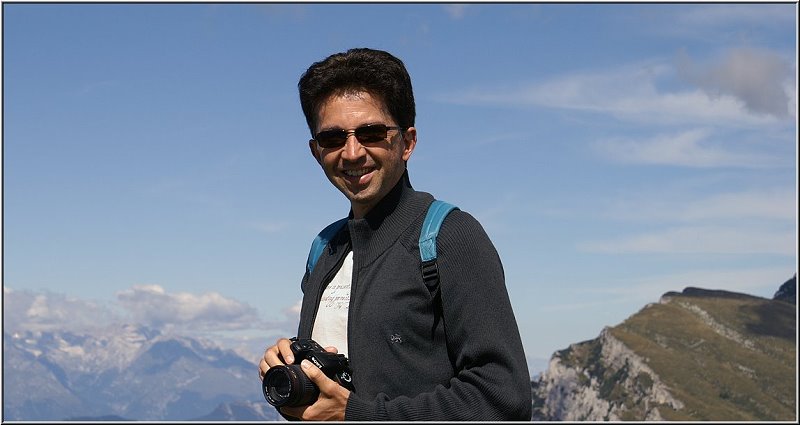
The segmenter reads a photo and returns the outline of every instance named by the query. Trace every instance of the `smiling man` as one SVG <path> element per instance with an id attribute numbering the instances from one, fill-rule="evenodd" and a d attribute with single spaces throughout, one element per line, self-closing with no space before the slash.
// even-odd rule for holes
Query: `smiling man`
<path id="1" fill-rule="evenodd" d="M 309 404 L 279 408 L 288 419 L 317 420 L 531 420 L 531 394 L 529 376 L 519 332 L 506 289 L 502 265 L 494 247 L 480 224 L 468 212 L 447 208 L 431 246 L 423 244 L 422 237 L 430 227 L 427 213 L 438 208 L 432 195 L 412 189 L 406 165 L 417 143 L 414 99 L 410 78 L 402 62 L 387 52 L 369 49 L 352 49 L 313 64 L 299 80 L 300 101 L 312 136 L 309 145 L 312 156 L 320 165 L 329 181 L 349 199 L 351 207 L 348 217 L 333 224 L 318 258 L 311 255 L 301 286 L 304 294 L 297 338 L 315 340 L 329 351 L 347 356 L 353 377 L 347 389 L 307 360 L 301 361 L 302 371 L 319 389 L 319 396 Z M 295 363 L 291 340 L 282 338 L 266 350 L 258 368 L 261 378 L 273 367 Z M 424 256 L 432 248 L 433 260 Z"/>
<path id="2" fill-rule="evenodd" d="M 412 127 L 399 128 L 379 98 L 366 91 L 334 93 L 318 107 L 316 126 L 319 130 L 309 144 L 313 156 L 320 164 L 329 180 L 350 200 L 354 218 L 360 219 L 385 196 L 397 183 L 405 172 L 405 163 L 410 158 L 416 143 L 416 129 Z"/>

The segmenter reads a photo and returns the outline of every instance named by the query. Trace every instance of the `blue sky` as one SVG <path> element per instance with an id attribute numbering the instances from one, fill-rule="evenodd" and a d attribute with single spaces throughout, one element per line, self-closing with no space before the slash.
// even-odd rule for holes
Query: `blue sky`
<path id="1" fill-rule="evenodd" d="M 348 202 L 328 182 L 307 149 L 308 132 L 297 99 L 296 82 L 308 65 L 333 53 L 362 46 L 388 50 L 404 61 L 412 77 L 417 105 L 418 144 L 409 164 L 413 186 L 461 207 L 479 219 L 499 250 L 532 372 L 539 370 L 554 351 L 596 336 L 671 290 L 693 286 L 737 291 L 768 297 L 797 271 L 797 5 L 785 4 L 3 4 L 3 279 L 6 328 L 91 327 L 115 321 L 133 321 L 211 338 L 226 344 L 255 351 L 295 331 L 300 279 L 311 240 L 323 226 L 347 214 Z"/>

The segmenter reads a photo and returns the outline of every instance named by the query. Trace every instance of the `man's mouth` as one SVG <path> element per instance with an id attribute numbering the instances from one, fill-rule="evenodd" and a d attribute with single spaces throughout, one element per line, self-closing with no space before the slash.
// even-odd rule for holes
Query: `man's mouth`
<path id="1" fill-rule="evenodd" d="M 344 170 L 343 173 L 344 174 L 350 177 L 354 177 L 357 178 L 367 174 L 374 170 L 373 168 L 360 168 L 362 169 L 350 170 Z"/>
<path id="2" fill-rule="evenodd" d="M 358 169 L 351 169 L 343 170 L 342 173 L 348 181 L 352 184 L 357 184 L 361 185 L 369 183 L 371 179 L 372 174 L 375 168 L 362 168 Z"/>

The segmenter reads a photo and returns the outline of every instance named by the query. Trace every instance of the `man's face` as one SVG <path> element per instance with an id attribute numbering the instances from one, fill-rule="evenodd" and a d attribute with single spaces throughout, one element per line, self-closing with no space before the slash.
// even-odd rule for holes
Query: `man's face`
<path id="1" fill-rule="evenodd" d="M 322 167 L 327 177 L 350 201 L 355 218 L 361 218 L 379 202 L 396 184 L 404 173 L 405 163 L 410 157 L 416 142 L 416 129 L 412 126 L 402 133 L 398 130 L 389 130 L 386 138 L 382 142 L 363 145 L 358 141 L 354 134 L 350 133 L 344 146 L 333 148 L 322 148 L 314 141 L 309 142 L 312 154 Z M 364 92 L 330 96 L 318 109 L 318 126 L 314 134 L 327 130 L 353 130 L 366 125 L 383 124 L 389 126 L 397 126 L 380 99 Z"/>

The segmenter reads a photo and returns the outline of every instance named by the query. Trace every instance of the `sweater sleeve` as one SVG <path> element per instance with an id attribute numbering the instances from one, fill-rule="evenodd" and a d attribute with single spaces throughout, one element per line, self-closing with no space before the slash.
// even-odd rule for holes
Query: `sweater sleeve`
<path id="1" fill-rule="evenodd" d="M 382 393 L 369 401 L 352 392 L 346 410 L 346 420 L 436 420 L 512 420 L 529 421 L 531 417 L 531 388 L 527 365 L 519 332 L 505 285 L 503 269 L 498 254 L 481 225 L 470 214 L 455 210 L 445 220 L 437 240 L 437 245 L 442 311 L 448 348 L 456 372 L 447 385 L 438 385 L 429 392 L 410 397 L 389 398 Z"/>

